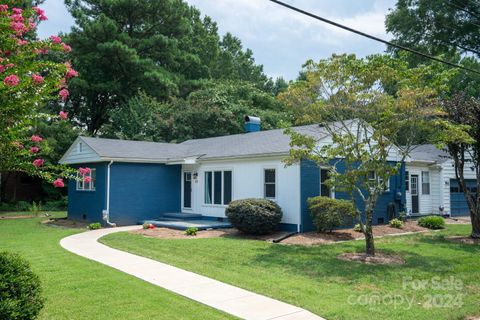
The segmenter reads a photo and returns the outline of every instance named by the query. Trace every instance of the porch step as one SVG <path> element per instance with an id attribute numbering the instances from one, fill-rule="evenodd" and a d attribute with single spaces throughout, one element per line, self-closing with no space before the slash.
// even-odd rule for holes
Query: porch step
<path id="1" fill-rule="evenodd" d="M 163 218 L 170 219 L 178 219 L 182 220 L 191 219 L 201 219 L 202 217 L 202 215 L 201 214 L 191 213 L 165 213 L 159 218 L 161 219 L 165 219 Z"/>
<path id="2" fill-rule="evenodd" d="M 201 220 L 191 219 L 189 220 L 179 220 L 175 221 L 169 220 L 150 220 L 142 221 L 143 223 L 147 223 L 152 224 L 157 227 L 162 227 L 176 229 L 181 230 L 185 230 L 190 227 L 194 227 L 199 230 L 214 229 L 230 228 L 232 227 L 230 223 L 211 220 Z"/>

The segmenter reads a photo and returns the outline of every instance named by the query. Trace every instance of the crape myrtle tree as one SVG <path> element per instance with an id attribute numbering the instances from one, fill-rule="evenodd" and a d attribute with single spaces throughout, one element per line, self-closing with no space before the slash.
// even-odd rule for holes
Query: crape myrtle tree
<path id="1" fill-rule="evenodd" d="M 41 112 L 43 106 L 49 101 L 57 99 L 64 101 L 69 96 L 68 81 L 78 74 L 68 62 L 60 63 L 51 61 L 45 57 L 48 52 L 68 52 L 72 49 L 57 36 L 52 36 L 48 39 L 40 41 L 35 39 L 36 26 L 38 22 L 47 19 L 43 10 L 37 7 L 29 5 L 22 1 L 9 1 L 0 4 L 0 146 L 0 172 L 7 172 L 16 171 L 39 177 L 50 182 L 56 187 L 64 187 L 64 178 L 75 177 L 71 169 L 45 161 L 45 156 L 49 153 L 50 149 L 48 142 L 39 135 L 36 129 L 36 124 L 40 121 L 66 120 L 67 115 L 63 110 L 57 116 Z"/>
<path id="2" fill-rule="evenodd" d="M 436 121 L 438 129 L 438 134 L 434 136 L 437 140 L 435 141 L 441 146 L 446 146 L 448 151 L 454 162 L 456 177 L 463 192 L 469 208 L 472 225 L 471 238 L 480 239 L 480 135 L 480 100 L 477 98 L 468 97 L 463 94 L 457 94 L 452 97 L 444 100 L 442 104 L 444 113 L 442 119 Z M 475 174 L 476 178 L 476 190 L 467 187 L 464 171 L 472 170 Z"/>
<path id="3" fill-rule="evenodd" d="M 410 69 L 404 61 L 378 55 L 359 60 L 353 55 L 335 55 L 330 58 L 318 62 L 308 61 L 305 66 L 302 79 L 295 82 L 279 97 L 288 107 L 293 108 L 297 123 L 318 123 L 331 137 L 331 143 L 322 144 L 307 134 L 301 134 L 292 129 L 286 131 L 292 136 L 290 156 L 286 161 L 288 165 L 306 158 L 330 169 L 328 183 L 331 187 L 348 194 L 356 209 L 356 217 L 366 240 L 366 255 L 376 255 L 372 230 L 373 215 L 378 199 L 389 186 L 389 177 L 398 174 L 402 164 L 412 147 L 415 131 L 408 129 L 417 126 L 424 126 L 427 116 L 433 113 L 432 100 L 435 96 L 435 90 L 423 85 L 425 78 L 438 77 L 441 84 L 440 74 L 432 74 L 430 67 Z M 337 171 L 337 165 L 342 162 L 343 172 Z"/>

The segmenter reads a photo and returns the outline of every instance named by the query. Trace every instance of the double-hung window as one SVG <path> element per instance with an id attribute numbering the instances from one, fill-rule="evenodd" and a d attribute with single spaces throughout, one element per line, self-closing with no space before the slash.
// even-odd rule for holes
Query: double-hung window
<path id="1" fill-rule="evenodd" d="M 276 199 L 276 169 L 270 168 L 268 169 L 264 169 L 264 198 L 269 199 Z"/>
<path id="2" fill-rule="evenodd" d="M 204 188 L 205 192 L 204 197 L 204 204 L 227 205 L 231 202 L 232 198 L 232 171 L 227 170 L 223 171 L 207 171 L 204 173 L 205 181 Z"/>
<path id="3" fill-rule="evenodd" d="M 422 175 L 421 173 L 422 179 L 422 194 L 427 195 L 431 194 L 430 193 L 430 176 L 428 171 L 422 171 Z"/>
<path id="4" fill-rule="evenodd" d="M 383 181 L 383 179 L 377 175 L 375 171 L 369 171 L 368 176 L 367 175 L 368 180 L 372 181 L 376 181 L 378 183 L 382 183 Z M 390 190 L 390 181 L 388 180 L 385 185 L 384 193 L 385 192 L 389 192 Z"/>
<path id="5" fill-rule="evenodd" d="M 76 190 L 81 191 L 95 191 L 96 183 L 96 170 L 95 168 L 91 168 L 89 173 L 88 173 L 83 176 L 79 174 L 78 175 L 77 177 Z M 90 179 L 84 179 L 88 177 Z M 84 180 L 89 180 L 88 182 Z"/>

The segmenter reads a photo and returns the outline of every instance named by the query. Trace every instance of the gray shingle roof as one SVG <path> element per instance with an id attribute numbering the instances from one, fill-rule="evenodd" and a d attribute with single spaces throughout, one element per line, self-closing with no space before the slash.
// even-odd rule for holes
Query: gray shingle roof
<path id="1" fill-rule="evenodd" d="M 179 144 L 149 142 L 83 137 L 82 138 L 101 158 L 120 158 L 154 160 L 162 160 L 183 159 L 187 157 L 199 157 L 203 159 L 255 156 L 277 154 L 287 154 L 290 149 L 290 137 L 284 134 L 284 129 L 276 129 L 264 131 L 247 133 L 201 139 L 192 139 Z M 325 137 L 327 134 L 324 128 L 317 125 L 309 125 L 292 128 L 297 132 L 311 136 L 318 140 Z"/>
<path id="2" fill-rule="evenodd" d="M 445 162 L 451 158 L 448 153 L 443 150 L 438 149 L 436 146 L 429 144 L 423 145 L 418 145 L 414 147 L 410 153 L 410 157 L 412 161 L 433 161 L 440 164 Z"/>
<path id="3" fill-rule="evenodd" d="M 182 157 L 186 150 L 186 148 L 176 144 L 150 142 L 113 139 L 82 137 L 82 140 L 90 146 L 100 157 L 107 158 L 130 158 L 135 159 L 158 160 Z"/>
<path id="4" fill-rule="evenodd" d="M 273 130 L 263 131 L 209 138 L 188 140 L 180 144 L 180 146 L 189 146 L 188 153 L 191 155 L 202 155 L 201 159 L 234 157 L 255 156 L 273 154 L 287 154 L 290 149 L 290 136 L 284 134 L 284 129 L 275 129 Z M 317 125 L 310 125 L 292 128 L 297 132 L 311 136 L 317 139 L 320 139 L 326 136 L 325 130 Z"/>

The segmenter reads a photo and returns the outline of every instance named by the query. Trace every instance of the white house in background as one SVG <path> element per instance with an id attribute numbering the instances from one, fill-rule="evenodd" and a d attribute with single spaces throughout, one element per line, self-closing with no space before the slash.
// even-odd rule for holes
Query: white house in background
<path id="1" fill-rule="evenodd" d="M 464 216 L 469 215 L 467 202 L 456 178 L 455 173 L 454 163 L 450 156 L 444 151 L 437 148 L 433 145 L 419 145 L 414 148 L 410 155 L 410 160 L 406 164 L 406 193 L 407 213 L 414 215 L 445 214 L 453 216 Z M 475 193 L 477 192 L 475 171 L 467 165 L 464 172 L 468 188 Z"/>

